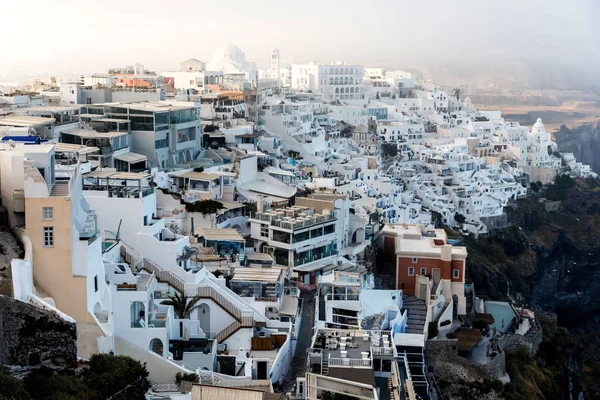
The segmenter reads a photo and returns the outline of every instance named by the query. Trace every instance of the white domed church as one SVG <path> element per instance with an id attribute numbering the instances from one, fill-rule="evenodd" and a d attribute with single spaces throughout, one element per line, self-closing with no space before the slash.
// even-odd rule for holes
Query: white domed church
<path id="1" fill-rule="evenodd" d="M 562 164 L 562 159 L 558 156 L 557 145 L 552 139 L 551 133 L 547 132 L 541 118 L 538 118 L 530 131 L 526 131 L 521 140 L 513 142 L 508 147 L 518 161 L 518 166 L 522 168 L 530 177 L 530 181 L 540 181 L 545 184 L 553 181 Z"/>
<path id="2" fill-rule="evenodd" d="M 225 74 L 245 74 L 247 80 L 253 80 L 256 72 L 256 64 L 253 62 L 248 62 L 244 52 L 236 46 L 231 44 L 229 44 L 216 50 L 211 61 L 207 63 L 207 69 L 211 71 L 221 71 Z"/>

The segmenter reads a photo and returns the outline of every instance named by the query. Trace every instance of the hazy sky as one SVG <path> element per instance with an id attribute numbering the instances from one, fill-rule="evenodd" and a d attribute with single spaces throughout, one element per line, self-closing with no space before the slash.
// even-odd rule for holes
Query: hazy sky
<path id="1" fill-rule="evenodd" d="M 19 72 L 42 72 L 56 73 L 89 71 L 142 62 L 147 68 L 161 70 L 177 68 L 180 61 L 192 56 L 208 62 L 215 49 L 231 41 L 245 52 L 248 60 L 265 63 L 272 48 L 279 48 L 282 58 L 289 62 L 342 60 L 369 65 L 403 66 L 407 64 L 425 66 L 442 61 L 467 65 L 514 61 L 542 60 L 557 63 L 574 59 L 577 63 L 600 65 L 600 0 L 361 0 L 301 0 L 230 0 L 218 1 L 196 0 L 0 0 L 0 28 L 3 37 L 0 55 L 0 78 Z"/>

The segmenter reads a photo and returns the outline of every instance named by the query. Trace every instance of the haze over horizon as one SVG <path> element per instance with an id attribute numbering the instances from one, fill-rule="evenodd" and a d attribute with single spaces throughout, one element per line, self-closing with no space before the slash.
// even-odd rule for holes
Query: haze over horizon
<path id="1" fill-rule="evenodd" d="M 129 65 L 141 61 L 148 69 L 161 70 L 176 69 L 182 60 L 192 57 L 208 62 L 216 49 L 230 42 L 243 50 L 248 60 L 266 65 L 270 50 L 278 47 L 285 63 L 312 61 L 326 63 L 332 59 L 375 66 L 463 67 L 488 69 L 512 63 L 574 67 L 587 73 L 600 67 L 600 24 L 594 23 L 600 18 L 600 3 L 593 0 L 581 0 L 566 4 L 558 0 L 514 0 L 492 1 L 470 0 L 441 0 L 406 3 L 390 0 L 376 0 L 370 3 L 349 0 L 343 3 L 308 0 L 300 4 L 267 0 L 252 2 L 231 0 L 226 3 L 208 3 L 185 0 L 166 2 L 154 0 L 59 1 L 21 0 L 2 5 L 4 33 L 15 33 L 3 43 L 4 56 L 0 58 L 0 80 L 14 75 L 63 74 L 105 70 L 110 67 Z"/>

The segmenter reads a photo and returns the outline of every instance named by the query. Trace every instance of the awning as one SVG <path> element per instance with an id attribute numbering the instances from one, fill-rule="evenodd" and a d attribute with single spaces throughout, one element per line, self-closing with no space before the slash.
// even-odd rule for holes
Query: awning
<path id="1" fill-rule="evenodd" d="M 115 159 L 126 162 L 131 164 L 146 161 L 147 159 L 148 158 L 144 155 L 132 152 L 129 152 L 125 153 L 114 156 Z"/>
<path id="2" fill-rule="evenodd" d="M 263 253 L 246 253 L 246 258 L 247 260 L 266 261 L 273 261 L 273 259 L 269 254 Z"/>

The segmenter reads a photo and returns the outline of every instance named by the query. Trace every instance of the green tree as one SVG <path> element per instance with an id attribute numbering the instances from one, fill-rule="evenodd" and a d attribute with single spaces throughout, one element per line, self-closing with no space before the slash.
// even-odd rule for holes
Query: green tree
<path id="1" fill-rule="evenodd" d="M 535 182 L 531 182 L 530 185 L 531 189 L 536 193 L 538 193 L 541 187 Z"/>
<path id="2" fill-rule="evenodd" d="M 461 88 L 457 87 L 456 87 L 452 89 L 452 97 L 456 98 L 457 102 L 460 102 L 460 98 L 463 92 Z"/>
<path id="3" fill-rule="evenodd" d="M 216 213 L 220 210 L 225 208 L 222 203 L 211 199 L 205 200 L 200 200 L 193 203 L 186 203 L 185 205 L 186 211 L 191 212 L 197 212 L 201 213 L 203 217 L 210 215 L 211 217 L 211 226 L 213 226 Z"/>
<path id="4" fill-rule="evenodd" d="M 454 216 L 454 220 L 459 224 L 462 226 L 466 221 L 466 217 L 463 215 L 457 212 L 456 212 Z"/>
<path id="5" fill-rule="evenodd" d="M 196 309 L 200 305 L 196 304 L 202 299 L 199 295 L 194 296 L 193 298 L 189 298 L 186 294 L 180 292 L 176 292 L 173 296 L 169 296 L 169 299 L 161 303 L 165 305 L 173 306 L 175 314 L 177 315 L 179 319 L 184 319 L 188 317 L 192 311 Z"/>
<path id="6" fill-rule="evenodd" d="M 226 272 L 222 270 L 217 270 L 214 272 L 214 276 L 218 278 L 222 276 L 225 278 L 226 286 L 229 287 L 230 287 L 230 282 L 233 277 L 233 275 Z"/>
<path id="7" fill-rule="evenodd" d="M 396 144 L 394 143 L 383 143 L 381 146 L 381 151 L 383 154 L 384 158 L 391 157 L 396 157 L 398 154 L 398 149 Z"/>
<path id="8" fill-rule="evenodd" d="M 126 356 L 118 356 L 106 354 L 93 354 L 89 361 L 81 376 L 83 381 L 91 392 L 89 399 L 96 400 L 105 400 L 129 387 L 127 394 L 127 398 L 134 400 L 143 400 L 150 387 L 150 383 L 147 378 L 148 374 L 145 365 L 130 357 Z"/>
<path id="9" fill-rule="evenodd" d="M 256 213 L 257 211 L 257 203 L 255 202 L 243 202 L 245 209 L 246 216 L 250 216 Z"/>

